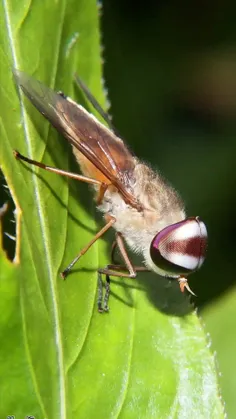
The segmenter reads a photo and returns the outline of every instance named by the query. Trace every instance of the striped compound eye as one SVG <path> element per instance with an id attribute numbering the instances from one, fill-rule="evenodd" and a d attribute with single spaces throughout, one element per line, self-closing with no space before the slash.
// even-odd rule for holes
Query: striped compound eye
<path id="1" fill-rule="evenodd" d="M 180 278 L 179 282 L 185 281 L 187 284 L 187 279 L 181 277 L 187 275 L 201 267 L 205 258 L 207 239 L 207 231 L 204 223 L 197 217 L 193 218 L 190 218 L 166 227 L 155 236 L 151 244 L 150 251 L 150 255 L 152 260 L 156 266 L 165 272 L 166 276 Z"/>

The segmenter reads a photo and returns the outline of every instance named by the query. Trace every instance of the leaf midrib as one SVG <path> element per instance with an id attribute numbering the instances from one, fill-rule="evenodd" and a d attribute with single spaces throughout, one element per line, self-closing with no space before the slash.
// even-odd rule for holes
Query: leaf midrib
<path id="1" fill-rule="evenodd" d="M 45 255 L 45 259 L 48 271 L 49 281 L 52 299 L 52 311 L 54 319 L 54 334 L 58 366 L 59 383 L 58 388 L 59 395 L 58 400 L 60 404 L 59 409 L 61 419 L 66 419 L 67 416 L 65 383 L 64 364 L 62 340 L 61 330 L 59 326 L 60 322 L 58 303 L 58 299 L 53 279 L 53 272 L 50 254 L 50 247 L 47 239 L 45 222 L 43 212 L 43 207 L 41 203 L 37 176 L 32 172 L 32 182 L 35 192 L 35 203 L 39 218 L 39 223 L 43 240 L 43 247 Z M 13 30 L 7 0 L 3 0 L 3 7 L 5 15 L 5 21 L 9 42 L 10 49 L 12 57 L 13 66 L 18 69 L 20 61 L 18 57 L 13 35 Z M 27 147 L 28 154 L 32 159 L 32 152 L 31 141 L 29 133 L 28 118 L 22 101 L 23 94 L 17 86 L 20 100 L 20 109 L 25 140 Z M 57 46 L 55 49 L 55 62 L 53 80 L 55 80 L 58 66 L 57 65 L 59 57 L 59 51 L 61 42 L 61 38 L 66 6 L 64 1 L 63 3 L 62 8 L 62 14 L 61 25 L 58 25 L 58 38 Z M 32 378 L 35 387 L 36 383 L 34 377 Z M 35 390 L 38 395 L 38 390 L 36 386 Z M 23 332 L 26 333 L 26 331 L 23 327 Z"/>

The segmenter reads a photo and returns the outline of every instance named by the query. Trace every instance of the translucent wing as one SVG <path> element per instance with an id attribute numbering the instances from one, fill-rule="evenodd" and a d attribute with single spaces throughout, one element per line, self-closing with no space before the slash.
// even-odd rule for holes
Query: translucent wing
<path id="1" fill-rule="evenodd" d="M 37 109 L 44 115 L 57 130 L 62 133 L 73 146 L 76 157 L 81 165 L 81 169 L 85 174 L 109 184 L 113 184 L 120 192 L 126 202 L 135 207 L 139 206 L 135 199 L 127 189 L 135 164 L 135 159 L 122 140 L 118 137 L 110 130 L 102 124 L 91 114 L 87 112 L 84 108 L 68 98 L 55 92 L 38 81 L 18 70 L 13 70 L 18 84 L 26 95 Z M 80 153 L 87 159 L 80 159 Z"/>

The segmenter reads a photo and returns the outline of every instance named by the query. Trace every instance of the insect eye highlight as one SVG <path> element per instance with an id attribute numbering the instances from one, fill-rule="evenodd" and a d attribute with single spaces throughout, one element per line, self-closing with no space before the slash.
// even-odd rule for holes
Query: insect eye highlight
<path id="1" fill-rule="evenodd" d="M 166 272 L 166 275 L 177 277 L 181 275 L 186 275 L 200 268 L 205 258 L 207 239 L 207 231 L 204 223 L 197 217 L 193 218 L 190 218 L 166 227 L 157 234 L 152 241 L 150 248 L 150 255 L 152 260 L 157 267 Z"/>

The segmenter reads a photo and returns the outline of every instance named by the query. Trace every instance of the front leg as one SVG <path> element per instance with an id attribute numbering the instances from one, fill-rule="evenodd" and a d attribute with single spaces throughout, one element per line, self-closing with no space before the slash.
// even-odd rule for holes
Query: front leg
<path id="1" fill-rule="evenodd" d="M 106 267 L 98 270 L 98 298 L 97 302 L 98 310 L 100 313 L 109 311 L 109 307 L 108 305 L 110 293 L 110 276 L 120 277 L 125 278 L 135 278 L 137 274 L 135 270 L 132 274 L 120 272 L 119 271 L 127 269 L 125 266 L 117 265 L 107 265 Z M 105 287 L 105 291 L 104 300 L 103 297 L 103 284 L 102 277 L 103 273 L 106 277 Z"/>
<path id="2" fill-rule="evenodd" d="M 112 253 L 114 257 L 114 251 L 117 244 L 118 246 L 124 261 L 125 265 L 112 264 L 108 265 L 104 268 L 98 269 L 98 299 L 97 303 L 99 312 L 109 311 L 109 307 L 108 305 L 110 293 L 110 276 L 125 278 L 136 278 L 137 272 L 150 271 L 146 267 L 140 266 L 133 266 L 130 260 L 126 250 L 122 234 L 119 231 L 116 235 L 116 240 L 112 247 Z M 106 277 L 105 291 L 104 302 L 103 299 L 103 286 L 102 277 L 103 273 Z"/>

